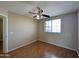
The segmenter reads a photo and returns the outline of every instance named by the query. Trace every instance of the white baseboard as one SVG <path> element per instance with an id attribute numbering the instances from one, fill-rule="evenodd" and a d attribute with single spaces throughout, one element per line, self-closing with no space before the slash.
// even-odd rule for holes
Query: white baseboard
<path id="1" fill-rule="evenodd" d="M 38 40 L 34 40 L 27 43 L 23 44 L 22 45 L 9 50 L 7 51 L 10 52 L 17 49 L 30 44 Z"/>
<path id="2" fill-rule="evenodd" d="M 45 42 L 51 44 L 64 48 L 75 51 L 77 51 L 77 50 L 69 47 L 57 44 L 48 42 L 47 41 L 39 40 L 40 41 Z"/>

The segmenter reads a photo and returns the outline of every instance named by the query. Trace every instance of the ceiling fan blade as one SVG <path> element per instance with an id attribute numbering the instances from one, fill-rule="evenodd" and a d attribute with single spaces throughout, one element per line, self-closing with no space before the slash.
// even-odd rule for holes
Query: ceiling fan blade
<path id="1" fill-rule="evenodd" d="M 37 13 L 31 12 L 27 12 L 31 14 L 35 14 Z"/>
<path id="2" fill-rule="evenodd" d="M 45 14 L 42 14 L 42 16 L 50 18 L 50 16 Z"/>
<path id="3" fill-rule="evenodd" d="M 33 16 L 33 18 L 36 18 L 36 16 Z"/>

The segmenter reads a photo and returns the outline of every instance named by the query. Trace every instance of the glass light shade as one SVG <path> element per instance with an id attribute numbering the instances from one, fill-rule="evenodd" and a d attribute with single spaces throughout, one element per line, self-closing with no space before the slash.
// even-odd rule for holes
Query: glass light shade
<path id="1" fill-rule="evenodd" d="M 40 17 L 41 16 L 37 15 L 36 19 L 40 19 Z"/>

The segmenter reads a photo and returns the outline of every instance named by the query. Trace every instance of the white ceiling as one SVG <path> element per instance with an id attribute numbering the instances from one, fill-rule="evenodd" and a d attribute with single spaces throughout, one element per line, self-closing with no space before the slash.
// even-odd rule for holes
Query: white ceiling
<path id="1" fill-rule="evenodd" d="M 79 1 L 15 1 L 17 2 L 13 1 L 4 2 L 6 1 L 0 1 L 0 6 L 1 6 L 9 10 L 9 11 L 17 13 L 23 15 L 30 16 L 32 15 L 27 12 L 34 10 L 37 6 L 38 6 L 43 9 L 45 14 L 47 14 L 51 16 L 54 16 L 67 13 L 76 11 L 79 7 Z"/>

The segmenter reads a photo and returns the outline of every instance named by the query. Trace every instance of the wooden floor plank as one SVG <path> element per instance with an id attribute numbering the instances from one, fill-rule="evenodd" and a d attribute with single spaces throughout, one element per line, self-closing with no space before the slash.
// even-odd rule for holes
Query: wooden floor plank
<path id="1" fill-rule="evenodd" d="M 15 58 L 77 58 L 78 56 L 76 52 L 71 50 L 60 47 L 50 44 L 43 42 L 39 41 L 37 41 L 33 43 L 23 47 L 15 50 L 9 53 L 10 56 L 8 57 Z"/>

